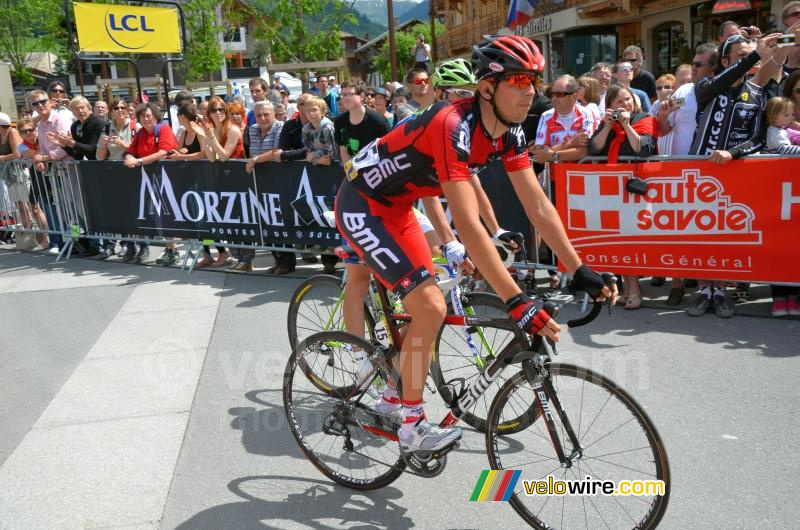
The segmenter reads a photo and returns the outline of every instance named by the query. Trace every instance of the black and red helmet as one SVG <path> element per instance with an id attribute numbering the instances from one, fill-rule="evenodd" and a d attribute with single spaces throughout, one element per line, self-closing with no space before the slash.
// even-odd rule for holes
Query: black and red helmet
<path id="1" fill-rule="evenodd" d="M 473 47 L 472 60 L 472 65 L 475 76 L 480 79 L 490 75 L 497 75 L 509 72 L 525 72 L 539 74 L 543 72 L 545 65 L 545 59 L 535 44 L 528 38 L 516 35 L 486 35 L 480 43 Z"/>

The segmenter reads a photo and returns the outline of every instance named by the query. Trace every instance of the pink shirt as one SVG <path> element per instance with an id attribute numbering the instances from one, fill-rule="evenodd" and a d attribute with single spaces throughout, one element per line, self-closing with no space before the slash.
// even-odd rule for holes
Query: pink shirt
<path id="1" fill-rule="evenodd" d="M 39 143 L 39 154 L 48 155 L 52 160 L 73 159 L 61 147 L 60 145 L 49 140 L 47 136 L 47 132 L 57 132 L 63 134 L 69 134 L 72 121 L 66 113 L 51 111 L 49 118 L 47 120 L 41 119 L 37 125 L 37 131 Z"/>

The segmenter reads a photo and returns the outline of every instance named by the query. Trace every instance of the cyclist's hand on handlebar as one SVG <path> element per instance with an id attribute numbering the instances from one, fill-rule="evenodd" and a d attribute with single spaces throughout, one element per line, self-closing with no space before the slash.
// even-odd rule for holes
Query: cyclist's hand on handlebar
<path id="1" fill-rule="evenodd" d="M 519 293 L 505 302 L 505 304 L 510 316 L 523 331 L 532 334 L 536 333 L 544 336 L 555 342 L 559 340 L 558 334 L 562 328 L 551 318 L 552 306 L 546 305 L 540 301 L 531 299 L 524 293 Z"/>
<path id="2" fill-rule="evenodd" d="M 446 243 L 441 246 L 441 251 L 444 258 L 447 259 L 448 263 L 453 269 L 457 269 L 467 258 L 467 254 L 465 246 L 455 239 Z"/>
<path id="3" fill-rule="evenodd" d="M 615 305 L 618 294 L 618 289 L 615 281 L 613 281 L 613 275 L 607 273 L 599 274 L 585 265 L 581 265 L 573 274 L 573 278 L 576 286 L 586 291 L 593 300 L 601 301 L 607 298 L 611 298 L 611 305 Z"/>
<path id="4" fill-rule="evenodd" d="M 502 228 L 501 228 L 493 235 L 493 239 L 502 243 L 507 248 L 517 253 L 521 248 L 524 242 L 524 237 L 521 233 L 508 231 Z"/>

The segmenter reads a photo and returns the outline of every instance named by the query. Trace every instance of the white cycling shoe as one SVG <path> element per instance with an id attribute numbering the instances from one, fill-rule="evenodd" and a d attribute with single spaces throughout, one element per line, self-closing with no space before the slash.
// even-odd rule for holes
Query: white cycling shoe
<path id="1" fill-rule="evenodd" d="M 420 418 L 406 437 L 402 435 L 403 428 L 398 431 L 398 436 L 402 452 L 437 451 L 449 447 L 460 440 L 463 433 L 461 427 L 442 428 L 431 424 L 423 418 Z"/>

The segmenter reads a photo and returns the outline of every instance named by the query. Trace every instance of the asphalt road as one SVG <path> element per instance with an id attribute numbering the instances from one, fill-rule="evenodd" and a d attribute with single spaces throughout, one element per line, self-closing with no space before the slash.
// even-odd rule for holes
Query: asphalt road
<path id="1" fill-rule="evenodd" d="M 0 250 L 0 303 L 4 323 L 0 345 L 0 518 L 1 529 L 60 528 L 473 528 L 522 527 L 522 520 L 504 503 L 467 501 L 481 470 L 487 467 L 482 436 L 467 432 L 462 449 L 450 455 L 447 469 L 435 480 L 405 476 L 381 490 L 361 493 L 334 486 L 303 457 L 287 428 L 280 391 L 283 369 L 289 354 L 285 316 L 291 292 L 313 270 L 309 266 L 291 277 L 246 276 L 203 271 L 187 274 L 177 270 L 76 259 L 60 265 L 45 256 Z M 800 432 L 798 380 L 800 376 L 800 320 L 738 315 L 725 321 L 710 314 L 697 319 L 652 303 L 637 311 L 618 310 L 589 327 L 564 333 L 560 360 L 590 367 L 615 380 L 637 398 L 657 425 L 669 455 L 673 479 L 669 508 L 660 529 L 796 528 L 800 513 L 796 502 L 800 464 L 793 454 Z M 767 302 L 761 299 L 748 314 L 763 315 Z"/>

